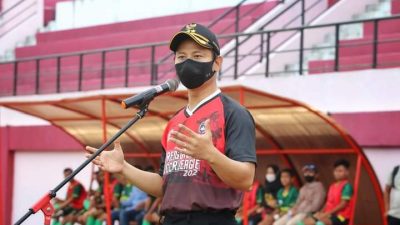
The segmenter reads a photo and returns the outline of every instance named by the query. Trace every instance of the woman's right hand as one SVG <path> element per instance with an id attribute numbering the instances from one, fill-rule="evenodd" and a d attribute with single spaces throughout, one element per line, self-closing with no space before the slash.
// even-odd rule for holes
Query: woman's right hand
<path id="1" fill-rule="evenodd" d="M 124 165 L 125 160 L 124 159 L 124 155 L 119 141 L 115 141 L 117 142 L 114 142 L 114 149 L 110 151 L 104 151 L 92 161 L 95 165 L 96 165 L 102 170 L 112 173 L 121 173 Z M 98 150 L 97 149 L 86 145 L 86 150 L 90 153 L 86 154 L 87 159 L 88 158 L 94 153 Z"/>

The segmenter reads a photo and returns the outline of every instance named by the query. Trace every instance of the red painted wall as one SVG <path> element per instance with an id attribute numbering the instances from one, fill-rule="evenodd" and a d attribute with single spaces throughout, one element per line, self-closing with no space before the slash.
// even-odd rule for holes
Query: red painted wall
<path id="1" fill-rule="evenodd" d="M 328 6 L 330 7 L 339 1 L 340 0 L 328 0 Z"/>
<path id="2" fill-rule="evenodd" d="M 400 14 L 400 0 L 392 0 L 392 9 L 391 11 L 392 15 Z"/>
<path id="3" fill-rule="evenodd" d="M 4 215 L 0 217 L 0 225 L 5 224 L 11 224 L 11 216 L 13 189 L 14 154 L 15 151 L 63 151 L 61 152 L 70 151 L 82 151 L 82 145 L 77 141 L 62 130 L 54 126 L 31 126 L 29 127 L 4 127 L 0 128 L 0 174 L 1 184 L 0 210 L 3 210 Z"/>
<path id="4" fill-rule="evenodd" d="M 47 23 L 55 19 L 55 14 L 56 4 L 59 2 L 68 1 L 72 1 L 70 0 L 45 0 L 44 3 L 44 25 L 45 25 L 49 24 Z"/>

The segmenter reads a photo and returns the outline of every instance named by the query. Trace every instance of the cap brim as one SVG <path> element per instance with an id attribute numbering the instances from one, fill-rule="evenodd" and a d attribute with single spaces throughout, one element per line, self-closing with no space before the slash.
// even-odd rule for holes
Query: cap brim
<path id="1" fill-rule="evenodd" d="M 171 39 L 170 46 L 170 50 L 174 51 L 175 52 L 182 41 L 188 38 L 190 38 L 196 42 L 198 44 L 203 47 L 210 49 L 212 49 L 212 46 L 206 41 L 192 33 L 190 33 L 185 31 L 181 31 L 174 35 L 175 36 Z"/>
<path id="2" fill-rule="evenodd" d="M 302 170 L 304 173 L 306 171 L 317 172 L 317 169 L 315 168 L 303 167 Z"/>

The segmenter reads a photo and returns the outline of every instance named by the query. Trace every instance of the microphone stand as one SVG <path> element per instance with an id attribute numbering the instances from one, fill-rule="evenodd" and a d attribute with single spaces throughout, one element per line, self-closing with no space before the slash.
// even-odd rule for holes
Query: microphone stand
<path id="1" fill-rule="evenodd" d="M 45 218 L 44 225 L 50 225 L 51 217 L 54 212 L 54 208 L 50 202 L 50 200 L 56 197 L 57 192 L 79 173 L 83 169 L 98 156 L 108 147 L 119 137 L 134 124 L 145 116 L 148 110 L 149 103 L 153 100 L 154 96 L 146 96 L 146 99 L 142 102 L 144 103 L 139 106 L 139 110 L 134 117 L 112 137 L 105 143 L 94 153 L 67 177 L 53 189 L 49 191 L 49 193 L 44 196 L 29 209 L 27 213 L 18 220 L 14 225 L 19 225 L 23 223 L 26 219 L 40 210 L 43 212 Z"/>

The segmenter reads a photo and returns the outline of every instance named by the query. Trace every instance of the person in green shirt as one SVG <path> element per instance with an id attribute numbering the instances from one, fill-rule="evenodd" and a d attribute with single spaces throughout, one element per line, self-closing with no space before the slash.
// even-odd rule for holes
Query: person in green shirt
<path id="1" fill-rule="evenodd" d="M 279 212 L 279 217 L 287 213 L 295 204 L 297 200 L 298 195 L 298 191 L 296 187 L 293 186 L 293 174 L 292 170 L 288 169 L 285 169 L 281 171 L 281 182 L 283 186 L 278 192 L 277 195 L 278 208 Z M 278 216 L 275 216 L 275 219 L 278 218 Z"/>
<path id="2" fill-rule="evenodd" d="M 292 170 L 290 169 L 283 169 L 280 173 L 280 180 L 283 187 L 278 190 L 277 195 L 277 205 L 275 210 L 273 214 L 265 216 L 263 220 L 257 225 L 272 225 L 275 220 L 277 220 L 284 215 L 289 212 L 289 211 L 295 204 L 297 200 L 298 194 L 298 189 L 293 185 L 293 181 L 294 175 Z"/>

